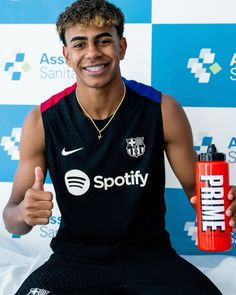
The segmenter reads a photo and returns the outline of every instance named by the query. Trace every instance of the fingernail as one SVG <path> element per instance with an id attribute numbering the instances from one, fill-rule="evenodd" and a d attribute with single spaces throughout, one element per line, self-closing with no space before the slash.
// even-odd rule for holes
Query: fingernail
<path id="1" fill-rule="evenodd" d="M 232 216 L 232 212 L 229 208 L 226 212 L 226 214 L 228 217 Z"/>
<path id="2" fill-rule="evenodd" d="M 230 220 L 229 224 L 232 228 L 233 227 L 235 226 L 235 222 L 232 220 Z"/>
<path id="3" fill-rule="evenodd" d="M 233 194 L 230 193 L 228 196 L 229 201 L 230 200 L 233 200 L 234 197 Z"/>

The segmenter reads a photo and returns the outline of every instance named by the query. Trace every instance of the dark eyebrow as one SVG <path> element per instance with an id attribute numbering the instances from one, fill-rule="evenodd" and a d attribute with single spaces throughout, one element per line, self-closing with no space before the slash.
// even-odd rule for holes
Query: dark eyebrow
<path id="1" fill-rule="evenodd" d="M 88 38 L 84 36 L 77 36 L 73 37 L 70 41 L 70 43 L 77 41 L 81 41 L 88 40 Z M 103 37 L 112 37 L 112 34 L 108 33 L 109 32 L 106 32 L 96 35 L 94 39 L 96 40 Z"/>
<path id="2" fill-rule="evenodd" d="M 109 32 L 106 32 L 99 34 L 96 36 L 95 37 L 96 40 L 103 37 L 113 37 L 112 34 L 108 33 Z"/>
<path id="3" fill-rule="evenodd" d="M 87 37 L 77 36 L 73 37 L 70 41 L 70 43 L 77 41 L 80 41 L 87 40 Z"/>

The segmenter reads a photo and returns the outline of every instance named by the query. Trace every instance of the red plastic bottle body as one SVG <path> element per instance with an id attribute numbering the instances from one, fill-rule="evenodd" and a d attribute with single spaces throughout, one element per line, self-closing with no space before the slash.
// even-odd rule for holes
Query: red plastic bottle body
<path id="1" fill-rule="evenodd" d="M 198 246 L 200 250 L 211 251 L 225 251 L 232 248 L 231 233 L 232 229 L 229 223 L 230 218 L 226 216 L 225 212 L 230 204 L 230 202 L 227 197 L 229 189 L 229 164 L 225 161 L 199 161 L 196 165 L 196 182 L 197 204 L 198 241 Z"/>

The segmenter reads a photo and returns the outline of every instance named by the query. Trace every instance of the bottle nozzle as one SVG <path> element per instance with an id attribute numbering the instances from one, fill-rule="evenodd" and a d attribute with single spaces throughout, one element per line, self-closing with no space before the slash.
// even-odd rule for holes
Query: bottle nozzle
<path id="1" fill-rule="evenodd" d="M 216 146 L 214 144 L 210 144 L 207 148 L 207 153 L 212 154 L 212 153 L 216 153 L 217 151 Z"/>
<path id="2" fill-rule="evenodd" d="M 216 146 L 214 144 L 210 144 L 207 148 L 207 152 L 206 153 L 202 153 L 198 155 L 198 160 L 201 161 L 224 161 L 225 159 L 226 158 L 224 153 L 221 153 L 217 152 Z"/>

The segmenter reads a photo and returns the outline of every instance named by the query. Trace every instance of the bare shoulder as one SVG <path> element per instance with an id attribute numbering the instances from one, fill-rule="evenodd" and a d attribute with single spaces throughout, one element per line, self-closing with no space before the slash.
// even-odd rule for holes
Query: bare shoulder
<path id="1" fill-rule="evenodd" d="M 30 111 L 26 117 L 24 124 L 24 126 L 31 125 L 33 125 L 30 127 L 39 127 L 38 125 L 42 124 L 41 123 L 41 114 L 40 107 L 38 106 L 34 108 L 33 109 L 31 112 Z"/>
<path id="2" fill-rule="evenodd" d="M 33 155 L 30 153 L 36 153 L 43 152 L 44 148 L 44 131 L 40 107 L 35 107 L 26 117 L 23 126 L 21 135 L 20 146 L 20 152 L 21 158 L 28 153 L 28 156 Z"/>
<path id="3" fill-rule="evenodd" d="M 191 128 L 187 117 L 184 110 L 180 104 L 178 103 L 176 99 L 169 95 L 163 94 L 162 95 L 161 106 L 162 110 L 163 122 L 164 133 L 165 139 L 167 142 L 179 136 L 189 135 L 190 132 L 191 134 Z"/>
<path id="4" fill-rule="evenodd" d="M 169 116 L 175 114 L 173 113 L 177 113 L 177 115 L 180 111 L 180 114 L 184 113 L 183 108 L 181 106 L 174 97 L 171 96 L 166 94 L 162 94 L 161 104 L 162 110 L 162 112 L 164 116 Z"/>

